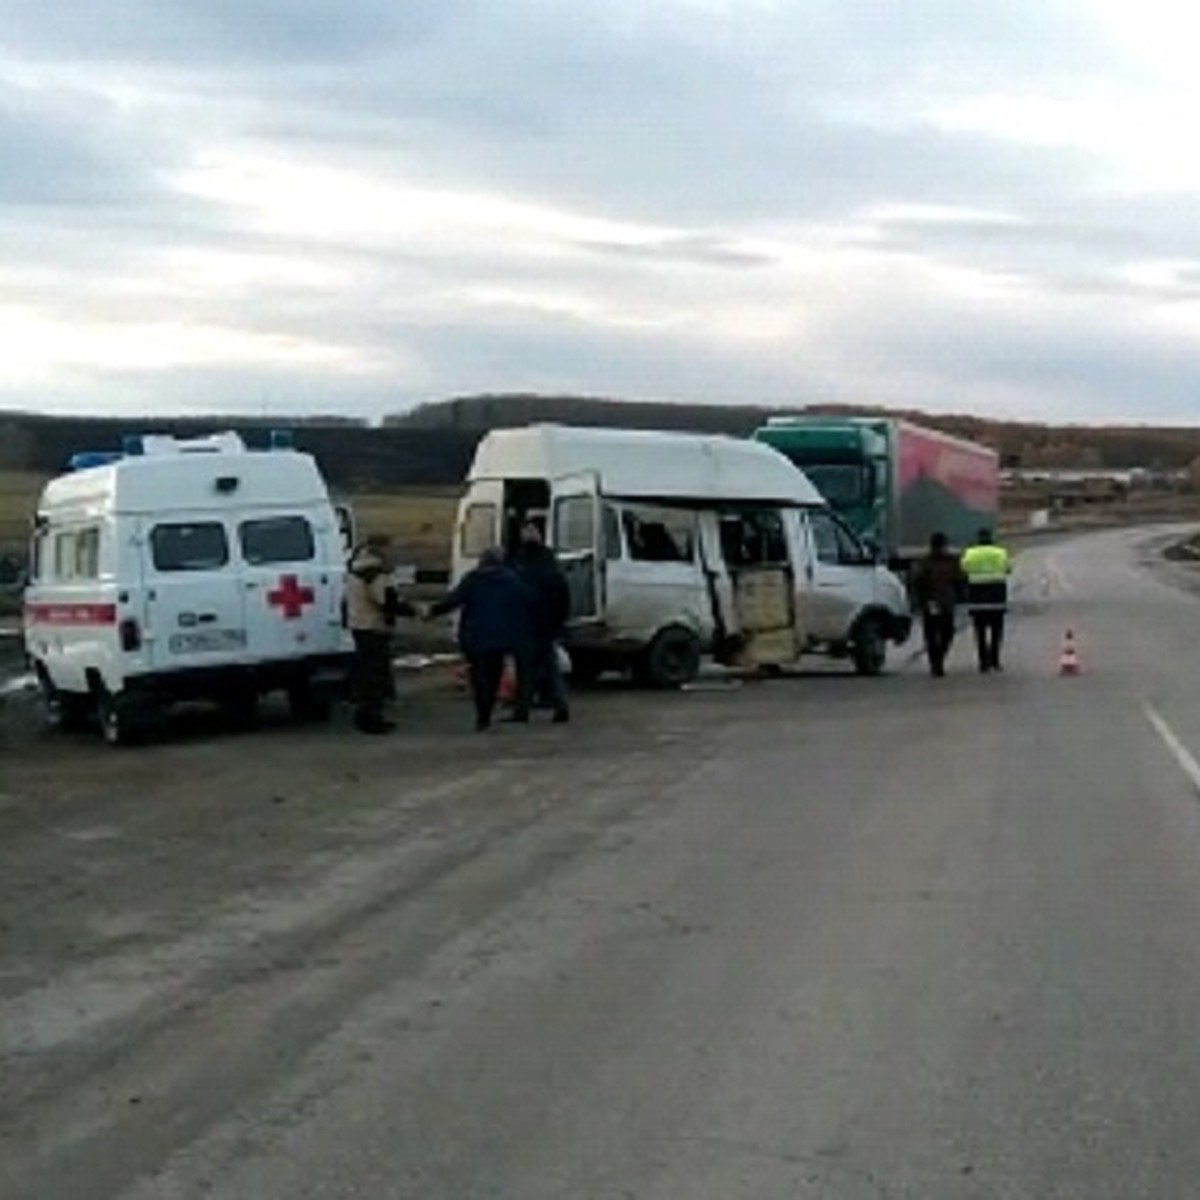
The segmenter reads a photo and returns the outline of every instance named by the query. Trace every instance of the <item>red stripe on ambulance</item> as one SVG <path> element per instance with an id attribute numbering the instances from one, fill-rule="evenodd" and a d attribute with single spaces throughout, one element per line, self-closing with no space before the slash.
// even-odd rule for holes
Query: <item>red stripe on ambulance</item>
<path id="1" fill-rule="evenodd" d="M 115 624 L 117 619 L 117 605 L 110 603 L 32 603 L 25 606 L 25 619 L 28 624 L 63 626 L 91 626 Z"/>

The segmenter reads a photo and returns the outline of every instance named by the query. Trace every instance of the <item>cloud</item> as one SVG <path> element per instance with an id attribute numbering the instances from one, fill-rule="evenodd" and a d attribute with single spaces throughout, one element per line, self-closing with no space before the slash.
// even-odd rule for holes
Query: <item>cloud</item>
<path id="1" fill-rule="evenodd" d="M 171 151 L 149 131 L 129 126 L 114 107 L 81 90 L 21 88 L 0 83 L 0 209 L 19 207 L 97 207 L 150 198 L 157 192 L 153 163 L 168 158 Z"/>
<path id="2" fill-rule="evenodd" d="M 71 0 L 45 0 L 37 5 L 11 0 L 2 6 L 7 43 L 32 56 L 99 63 L 164 64 L 188 72 L 218 67 L 224 72 L 246 68 L 285 68 L 304 63 L 344 63 L 372 53 L 381 45 L 404 45 L 418 41 L 441 26 L 468 18 L 475 5 L 457 0 L 406 0 L 401 5 L 384 0 L 356 0 L 342 5 L 318 0 L 99 0 L 82 6 Z"/>
<path id="3" fill-rule="evenodd" d="M 644 220 L 725 221 L 839 213 L 867 196 L 975 198 L 990 189 L 1045 195 L 1095 169 L 1088 156 L 1054 148 L 1026 148 L 938 126 L 922 118 L 916 98 L 958 96 L 968 78 L 1004 76 L 1011 85 L 1034 82 L 1045 73 L 1039 58 L 1050 44 L 1082 70 L 1105 57 L 1098 43 L 1047 18 L 1043 4 L 1001 4 L 991 17 L 955 4 L 904 6 L 902 18 L 876 3 L 761 5 L 751 21 L 734 5 L 723 18 L 686 3 L 568 5 L 526 2 L 480 8 L 469 25 L 444 24 L 430 41 L 385 46 L 350 75 L 339 70 L 273 77 L 267 85 L 278 102 L 260 115 L 263 136 L 310 145 L 400 153 L 419 144 L 423 167 L 440 182 L 487 179 L 494 186 Z M 927 55 L 942 69 L 930 81 Z M 1036 38 L 1040 52 L 1020 57 Z"/>
<path id="4" fill-rule="evenodd" d="M 646 261 L 672 261 L 723 267 L 756 267 L 769 264 L 774 261 L 770 254 L 728 241 L 714 235 L 700 233 L 659 238 L 644 242 L 597 241 L 579 243 L 583 248 L 601 254 Z"/>
<path id="5" fill-rule="evenodd" d="M 98 0 L 90 4 L 0 0 L 0 259 L 10 376 L 23 404 L 234 409 L 261 403 L 376 412 L 455 392 L 535 389 L 707 401 L 855 400 L 1043 416 L 1189 416 L 1199 327 L 1200 237 L 1194 226 L 1186 114 L 1200 98 L 1165 38 L 1135 38 L 1109 2 L 1006 0 L 985 7 L 947 0 L 883 6 L 875 0 L 583 0 L 568 6 L 553 0 Z"/>

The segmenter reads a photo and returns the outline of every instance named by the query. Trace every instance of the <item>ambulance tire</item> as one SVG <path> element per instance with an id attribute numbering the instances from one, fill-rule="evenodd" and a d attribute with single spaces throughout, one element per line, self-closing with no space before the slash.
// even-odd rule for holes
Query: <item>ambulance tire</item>
<path id="1" fill-rule="evenodd" d="M 331 719 L 333 711 L 333 697 L 327 689 L 316 687 L 308 681 L 289 687 L 287 694 L 290 714 L 294 721 L 302 723 L 326 723 Z"/>
<path id="2" fill-rule="evenodd" d="M 102 737 L 110 746 L 119 747 L 135 745 L 147 739 L 150 731 L 150 724 L 142 710 L 128 698 L 103 691 L 97 696 L 96 710 Z"/>
<path id="3" fill-rule="evenodd" d="M 52 729 L 65 733 L 78 733 L 88 728 L 93 713 L 93 704 L 90 696 L 56 690 L 45 678 L 40 678 L 42 698 L 48 724 Z"/>
<path id="4" fill-rule="evenodd" d="M 689 630 L 681 626 L 671 626 L 659 632 L 634 665 L 634 679 L 640 684 L 661 690 L 676 689 L 695 679 L 700 669 L 701 650 L 698 638 Z"/>
<path id="5" fill-rule="evenodd" d="M 221 701 L 221 708 L 226 726 L 233 732 L 248 732 L 257 727 L 258 719 L 259 696 L 254 690 L 227 694 Z"/>
<path id="6" fill-rule="evenodd" d="M 79 732 L 87 728 L 93 714 L 93 707 L 89 697 L 71 693 L 58 693 L 56 705 L 56 727 L 64 732 L 71 733 Z"/>

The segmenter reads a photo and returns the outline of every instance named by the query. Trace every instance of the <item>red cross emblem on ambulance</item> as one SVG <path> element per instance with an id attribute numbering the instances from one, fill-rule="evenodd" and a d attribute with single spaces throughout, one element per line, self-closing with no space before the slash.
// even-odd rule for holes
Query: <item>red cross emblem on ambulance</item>
<path id="1" fill-rule="evenodd" d="M 315 602 L 315 593 L 311 587 L 301 585 L 298 576 L 291 574 L 281 576 L 278 586 L 267 593 L 267 602 L 271 607 L 279 609 L 285 620 L 295 620 L 303 616 L 304 608 Z"/>

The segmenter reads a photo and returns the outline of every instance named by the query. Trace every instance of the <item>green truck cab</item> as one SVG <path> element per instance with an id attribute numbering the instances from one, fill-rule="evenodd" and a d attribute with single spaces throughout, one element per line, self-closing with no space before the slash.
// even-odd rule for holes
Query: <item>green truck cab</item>
<path id="1" fill-rule="evenodd" d="M 772 446 L 800 468 L 843 520 L 889 562 L 902 569 L 925 552 L 933 532 L 944 532 L 956 546 L 969 544 L 982 526 L 994 526 L 998 512 L 999 458 L 993 449 L 898 419 L 799 415 L 774 418 L 754 433 L 755 439 Z"/>

